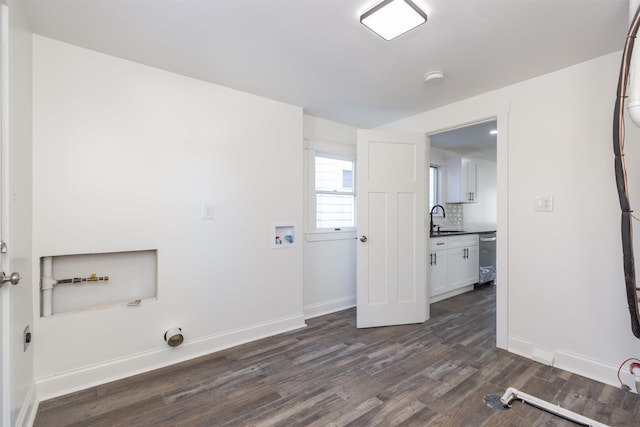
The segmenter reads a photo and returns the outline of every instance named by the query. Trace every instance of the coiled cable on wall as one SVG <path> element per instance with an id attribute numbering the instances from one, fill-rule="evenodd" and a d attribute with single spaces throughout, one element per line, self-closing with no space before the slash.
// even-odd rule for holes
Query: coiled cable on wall
<path id="1" fill-rule="evenodd" d="M 621 209 L 621 227 L 625 284 L 626 293 L 630 315 L 632 333 L 640 339 L 640 314 L 634 261 L 635 259 L 633 247 L 632 213 L 629 200 L 626 169 L 624 158 L 624 106 L 629 75 L 629 69 L 635 40 L 640 24 L 640 6 L 636 11 L 630 26 L 623 52 L 622 62 L 619 75 L 613 121 L 613 144 L 616 185 Z M 640 69 L 635 72 L 640 73 Z"/>

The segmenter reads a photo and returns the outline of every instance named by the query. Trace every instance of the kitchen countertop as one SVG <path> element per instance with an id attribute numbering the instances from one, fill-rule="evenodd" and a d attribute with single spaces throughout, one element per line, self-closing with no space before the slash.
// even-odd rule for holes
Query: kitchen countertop
<path id="1" fill-rule="evenodd" d="M 430 233 L 430 237 L 443 237 L 460 235 L 477 234 L 493 233 L 497 231 L 494 229 L 469 229 L 467 230 L 460 230 L 442 231 L 438 232 L 438 231 Z"/>

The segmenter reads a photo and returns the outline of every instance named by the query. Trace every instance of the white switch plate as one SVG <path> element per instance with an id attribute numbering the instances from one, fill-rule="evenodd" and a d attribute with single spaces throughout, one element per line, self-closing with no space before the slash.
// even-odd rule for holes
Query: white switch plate
<path id="1" fill-rule="evenodd" d="M 536 196 L 535 199 L 535 211 L 540 212 L 552 212 L 553 210 L 553 197 L 551 196 L 542 195 L 540 196 Z"/>
<path id="2" fill-rule="evenodd" d="M 213 220 L 214 218 L 214 204 L 212 203 L 203 203 L 202 206 L 202 219 L 205 220 Z"/>

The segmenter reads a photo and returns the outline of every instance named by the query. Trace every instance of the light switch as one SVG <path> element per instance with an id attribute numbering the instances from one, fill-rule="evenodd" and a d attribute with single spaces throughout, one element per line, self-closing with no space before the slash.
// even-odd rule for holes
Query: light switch
<path id="1" fill-rule="evenodd" d="M 202 206 L 202 219 L 205 220 L 213 220 L 214 218 L 214 204 L 212 203 L 203 203 Z"/>
<path id="2" fill-rule="evenodd" d="M 553 196 L 542 195 L 540 196 L 536 196 L 535 199 L 535 211 L 540 212 L 552 212 L 553 210 Z"/>

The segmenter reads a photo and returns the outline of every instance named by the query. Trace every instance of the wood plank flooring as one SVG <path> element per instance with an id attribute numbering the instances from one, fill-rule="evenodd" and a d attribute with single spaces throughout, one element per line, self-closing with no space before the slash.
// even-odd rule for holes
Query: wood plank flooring
<path id="1" fill-rule="evenodd" d="M 495 348 L 495 286 L 486 287 L 431 305 L 431 319 L 424 324 L 357 330 L 355 326 L 355 308 L 309 320 L 307 328 L 250 343 L 187 362 L 42 402 L 34 426 L 395 426 L 572 426 L 576 424 L 517 401 L 507 410 L 492 409 L 483 402 L 484 395 L 501 395 L 510 386 L 612 426 L 640 426 L 640 400 L 637 395 L 523 358 Z"/>

